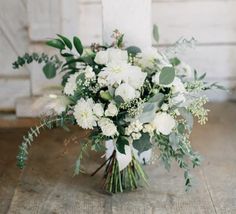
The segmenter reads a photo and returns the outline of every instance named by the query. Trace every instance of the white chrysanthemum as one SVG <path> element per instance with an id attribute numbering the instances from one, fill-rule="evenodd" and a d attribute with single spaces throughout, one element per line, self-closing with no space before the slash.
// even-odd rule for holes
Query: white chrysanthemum
<path id="1" fill-rule="evenodd" d="M 64 94 L 68 95 L 72 95 L 73 96 L 75 91 L 77 87 L 77 85 L 76 80 L 79 74 L 80 73 L 76 73 L 71 75 L 70 74 L 69 78 L 68 78 L 64 88 Z"/>
<path id="2" fill-rule="evenodd" d="M 87 66 L 85 70 L 83 71 L 85 75 L 85 78 L 88 79 L 93 79 L 95 76 L 95 74 L 92 67 L 91 66 Z"/>
<path id="3" fill-rule="evenodd" d="M 93 107 L 94 103 L 92 99 L 84 100 L 86 99 L 81 98 L 77 103 L 74 108 L 74 112 L 73 114 L 75 118 L 78 125 L 85 129 L 93 129 L 94 126 L 96 126 L 96 119 L 97 119 L 93 112 Z"/>
<path id="4" fill-rule="evenodd" d="M 100 103 L 96 103 L 93 107 L 93 111 L 96 116 L 98 117 L 102 117 L 104 113 L 103 105 Z"/>
<path id="5" fill-rule="evenodd" d="M 105 116 L 109 116 L 112 117 L 117 115 L 118 114 L 118 110 L 115 104 L 111 103 L 110 103 L 107 108 L 105 112 Z"/>
<path id="6" fill-rule="evenodd" d="M 118 134 L 117 128 L 116 127 L 112 120 L 111 120 L 107 118 L 101 118 L 98 122 L 98 124 L 102 131 L 103 135 L 108 136 L 113 136 L 117 134 Z"/>
<path id="7" fill-rule="evenodd" d="M 115 92 L 116 97 L 117 96 L 121 96 L 125 102 L 129 101 L 135 98 L 136 97 L 136 93 L 135 89 L 128 84 L 126 83 L 121 83 L 123 84 L 119 85 Z"/>
<path id="8" fill-rule="evenodd" d="M 128 73 L 128 81 L 127 83 L 132 86 L 132 87 L 136 89 L 140 89 L 143 85 L 146 77 L 147 75 L 147 73 L 142 72 L 141 68 L 137 66 L 128 66 L 129 73 L 128 71 L 127 75 Z"/>
<path id="9" fill-rule="evenodd" d="M 153 127 L 157 130 L 156 131 L 161 133 L 165 135 L 169 135 L 172 131 L 176 124 L 176 123 L 173 117 L 168 114 L 165 112 L 160 112 L 158 113 L 157 113 L 152 123 Z"/>

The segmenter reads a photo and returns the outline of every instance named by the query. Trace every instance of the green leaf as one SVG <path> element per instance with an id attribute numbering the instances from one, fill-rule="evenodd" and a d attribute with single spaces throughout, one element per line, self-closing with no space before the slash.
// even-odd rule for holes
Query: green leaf
<path id="1" fill-rule="evenodd" d="M 81 42 L 79 38 L 75 36 L 73 39 L 73 41 L 75 48 L 80 55 L 84 54 L 83 53 L 83 47 Z"/>
<path id="2" fill-rule="evenodd" d="M 186 108 L 182 107 L 178 109 L 178 110 L 181 115 L 185 120 L 187 122 L 188 128 L 190 131 L 192 130 L 193 126 L 193 121 L 194 123 L 193 116 Z"/>
<path id="3" fill-rule="evenodd" d="M 64 49 L 65 49 L 65 44 L 59 39 L 55 39 L 51 40 L 45 43 L 47 44 L 47 45 L 61 50 Z"/>
<path id="4" fill-rule="evenodd" d="M 152 121 L 153 121 L 154 117 L 155 119 L 156 112 L 158 108 L 158 107 L 157 103 L 152 103 L 146 102 L 148 103 L 144 103 L 143 106 L 143 110 L 140 116 L 139 117 L 139 121 L 143 123 L 148 123 Z"/>
<path id="5" fill-rule="evenodd" d="M 164 94 L 160 93 L 157 93 L 157 94 L 150 98 L 150 99 L 147 101 L 151 103 L 154 102 L 158 104 L 158 106 L 163 102 L 164 98 Z"/>
<path id="6" fill-rule="evenodd" d="M 141 138 L 137 140 L 134 140 L 133 142 L 133 146 L 137 151 L 138 149 L 138 154 L 140 154 L 145 151 L 149 150 L 152 146 L 151 142 L 150 141 L 150 135 L 147 133 L 143 133 L 145 134 L 142 134 Z"/>
<path id="7" fill-rule="evenodd" d="M 141 50 L 139 47 L 134 46 L 130 46 L 126 48 L 127 51 L 129 55 L 134 56 L 135 56 L 142 51 Z"/>
<path id="8" fill-rule="evenodd" d="M 107 91 L 100 91 L 100 95 L 102 99 L 107 100 L 112 100 L 112 95 Z"/>
<path id="9" fill-rule="evenodd" d="M 160 84 L 167 85 L 173 82 L 173 81 L 175 77 L 175 69 L 172 67 L 163 67 L 159 77 L 159 80 Z"/>
<path id="10" fill-rule="evenodd" d="M 57 70 L 54 64 L 55 63 L 49 62 L 43 67 L 43 71 L 46 77 L 46 78 L 51 79 L 55 77 L 56 75 L 56 70 Z"/>
<path id="11" fill-rule="evenodd" d="M 118 95 L 119 96 L 115 96 L 114 99 L 114 100 L 119 107 L 123 102 L 124 104 L 124 101 L 122 97 Z"/>
<path id="12" fill-rule="evenodd" d="M 72 44 L 69 39 L 62 35 L 58 34 L 56 35 L 61 38 L 67 47 L 71 50 L 72 48 Z"/>
<path id="13" fill-rule="evenodd" d="M 127 138 L 123 136 L 119 136 L 116 142 L 116 146 L 118 151 L 123 154 L 125 154 L 125 145 L 129 145 L 129 142 Z"/>
<path id="14" fill-rule="evenodd" d="M 177 134 L 173 132 L 169 135 L 169 142 L 173 150 L 176 151 L 178 149 L 179 145 L 179 139 Z"/>
<path id="15" fill-rule="evenodd" d="M 172 65 L 174 66 L 178 66 L 181 62 L 177 57 L 173 57 L 175 58 L 172 58 L 169 60 Z"/>
<path id="16" fill-rule="evenodd" d="M 177 128 L 178 132 L 181 134 L 183 134 L 185 130 L 185 127 L 183 123 L 179 123 L 179 124 Z"/>
<path id="17" fill-rule="evenodd" d="M 159 32 L 158 27 L 155 23 L 153 26 L 153 37 L 154 39 L 158 44 L 159 40 Z"/>

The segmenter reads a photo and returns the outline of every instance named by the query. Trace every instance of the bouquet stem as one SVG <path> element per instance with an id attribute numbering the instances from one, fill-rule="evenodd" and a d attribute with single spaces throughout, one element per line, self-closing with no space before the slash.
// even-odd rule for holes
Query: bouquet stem
<path id="1" fill-rule="evenodd" d="M 114 193 L 122 192 L 126 190 L 134 190 L 136 189 L 143 184 L 147 184 L 147 176 L 142 167 L 138 161 L 133 155 L 132 160 L 126 168 L 121 171 L 119 169 L 118 160 L 117 162 L 116 155 L 116 151 L 114 151 L 110 157 L 105 163 L 107 163 L 104 174 L 104 182 L 103 187 L 107 192 Z M 104 164 L 100 167 L 102 167 L 106 164 Z"/>

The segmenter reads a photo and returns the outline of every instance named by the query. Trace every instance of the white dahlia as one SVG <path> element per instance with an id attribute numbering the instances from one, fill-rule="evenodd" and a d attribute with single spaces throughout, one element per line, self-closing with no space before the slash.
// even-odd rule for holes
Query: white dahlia
<path id="1" fill-rule="evenodd" d="M 67 80 L 67 81 L 64 88 L 64 94 L 68 95 L 72 95 L 73 96 L 75 91 L 77 87 L 77 83 L 76 80 L 79 74 L 80 73 L 74 73 L 76 74 L 71 74 Z"/>
<path id="2" fill-rule="evenodd" d="M 97 117 L 94 115 L 93 110 L 94 103 L 92 99 L 85 100 L 84 98 L 81 98 L 77 103 L 74 108 L 74 112 L 73 114 L 75 118 L 78 125 L 85 129 L 93 129 L 94 126 L 96 126 L 96 121 Z"/>

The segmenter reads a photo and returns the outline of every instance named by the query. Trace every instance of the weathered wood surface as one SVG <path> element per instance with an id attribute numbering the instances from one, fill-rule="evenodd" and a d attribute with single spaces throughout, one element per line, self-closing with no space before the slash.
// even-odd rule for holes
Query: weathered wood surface
<path id="1" fill-rule="evenodd" d="M 79 150 L 79 146 L 74 139 L 82 139 L 87 133 L 74 129 L 72 133 L 64 133 L 60 130 L 55 130 L 49 133 L 44 132 L 32 148 L 29 162 L 20 179 L 19 184 L 15 190 L 10 207 L 7 213 L 77 213 L 155 213 L 203 214 L 201 213 L 234 214 L 236 211 L 236 173 L 236 146 L 235 142 L 236 136 L 236 112 L 235 103 L 210 105 L 211 110 L 209 123 L 204 127 L 196 126 L 192 136 L 194 147 L 204 155 L 204 161 L 202 167 L 194 171 L 196 177 L 196 183 L 191 192 L 185 193 L 183 189 L 183 179 L 182 172 L 174 166 L 169 174 L 161 166 L 157 164 L 146 167 L 150 177 L 150 186 L 146 189 L 139 189 L 138 191 L 110 196 L 105 194 L 100 190 L 99 185 L 101 174 L 92 178 L 87 175 L 81 175 L 77 177 L 72 177 L 72 167 Z M 83 165 L 88 173 L 97 166 L 96 160 L 100 160 L 99 156 L 95 155 L 92 159 Z M 8 138 L 3 138 L 0 145 L 6 144 L 5 140 L 14 143 L 18 139 L 20 142 L 20 136 L 23 132 L 17 132 L 18 134 L 14 137 Z M 74 141 L 69 144 L 63 144 L 63 138 L 73 137 Z M 7 177 L 1 177 L 0 187 L 5 188 L 4 181 L 7 181 Z M 9 188 L 4 195 L 8 198 L 12 197 L 12 192 Z M 12 164 L 8 169 L 6 163 L 2 168 L 3 172 L 12 169 Z M 3 197 L 3 202 L 8 203 L 10 201 Z M 0 163 L 2 163 L 2 159 L 7 156 L 1 156 Z M 18 170 L 14 169 L 11 175 Z M 15 156 L 16 151 L 12 150 Z"/>

